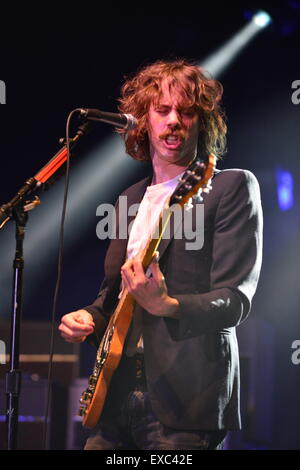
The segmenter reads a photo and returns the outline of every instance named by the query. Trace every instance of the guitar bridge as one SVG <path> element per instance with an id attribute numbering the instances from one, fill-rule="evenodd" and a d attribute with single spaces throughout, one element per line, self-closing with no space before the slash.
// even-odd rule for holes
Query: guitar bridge
<path id="1" fill-rule="evenodd" d="M 80 416 L 84 416 L 90 403 L 92 399 L 93 395 L 89 389 L 88 387 L 82 394 L 79 401 L 80 403 L 79 414 Z"/>

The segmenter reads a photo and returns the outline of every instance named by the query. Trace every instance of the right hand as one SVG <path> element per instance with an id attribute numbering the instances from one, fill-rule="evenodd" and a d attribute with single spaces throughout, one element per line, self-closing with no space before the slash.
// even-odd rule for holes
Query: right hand
<path id="1" fill-rule="evenodd" d="M 58 328 L 60 332 L 62 337 L 68 342 L 75 343 L 79 343 L 85 341 L 86 337 L 94 332 L 95 323 L 91 314 L 85 310 L 82 309 L 65 315 L 61 318 L 61 322 Z"/>

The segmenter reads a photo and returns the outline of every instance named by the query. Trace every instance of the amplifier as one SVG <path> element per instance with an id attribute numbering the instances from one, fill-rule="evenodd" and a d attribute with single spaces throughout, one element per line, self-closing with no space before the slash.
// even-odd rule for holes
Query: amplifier
<path id="1" fill-rule="evenodd" d="M 20 339 L 20 354 L 19 358 L 21 372 L 30 375 L 37 374 L 42 378 L 48 378 L 49 355 L 50 343 L 51 327 L 50 323 L 40 322 L 23 321 L 21 324 Z M 77 344 L 68 343 L 62 339 L 56 325 L 55 324 L 53 366 L 52 373 L 55 382 L 67 385 L 71 383 L 78 377 L 80 364 L 79 361 L 79 350 L 80 346 Z M 1 320 L 0 323 L 1 356 L 0 367 L 0 379 L 5 379 L 5 374 L 8 369 L 10 342 L 10 322 Z M 2 354 L 5 348 L 6 355 Z"/>

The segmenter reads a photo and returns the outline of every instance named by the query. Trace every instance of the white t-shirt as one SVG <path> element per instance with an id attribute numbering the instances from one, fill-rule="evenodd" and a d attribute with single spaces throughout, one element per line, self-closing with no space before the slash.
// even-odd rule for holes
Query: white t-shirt
<path id="1" fill-rule="evenodd" d="M 165 182 L 149 186 L 147 188 L 143 198 L 140 204 L 138 212 L 134 221 L 129 235 L 129 239 L 127 249 L 127 258 L 134 258 L 146 245 L 156 228 L 158 223 L 159 217 L 166 205 L 167 201 L 174 191 L 178 184 L 178 180 L 184 174 L 182 173 L 174 178 Z M 143 341 L 141 335 L 141 309 L 137 306 L 134 312 L 133 323 L 126 349 L 126 355 L 132 356 L 136 353 L 143 353 Z"/>
<path id="2" fill-rule="evenodd" d="M 155 230 L 161 213 L 166 205 L 167 201 L 174 191 L 178 183 L 179 178 L 181 177 L 183 173 L 170 180 L 157 184 L 149 186 L 147 188 L 143 198 L 140 204 L 138 212 L 134 221 L 129 235 L 129 239 L 127 249 L 127 258 L 131 258 L 135 256 L 146 246 L 147 242 Z"/>

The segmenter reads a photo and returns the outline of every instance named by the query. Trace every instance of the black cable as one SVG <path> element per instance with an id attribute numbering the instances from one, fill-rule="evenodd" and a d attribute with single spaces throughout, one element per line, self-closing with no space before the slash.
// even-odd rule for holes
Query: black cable
<path id="1" fill-rule="evenodd" d="M 74 114 L 78 112 L 78 109 L 74 109 L 69 115 L 66 124 L 66 137 L 67 155 L 65 179 L 65 184 L 64 195 L 60 227 L 60 229 L 58 259 L 57 270 L 57 277 L 53 300 L 51 324 L 51 334 L 50 343 L 49 362 L 47 384 L 46 404 L 44 420 L 43 439 L 43 446 L 45 450 L 47 449 L 48 427 L 48 422 L 50 403 L 52 373 L 54 345 L 54 337 L 56 313 L 58 297 L 60 287 L 62 271 L 63 259 L 64 237 L 64 230 L 69 184 L 70 162 L 70 146 L 69 129 L 71 120 Z"/>

